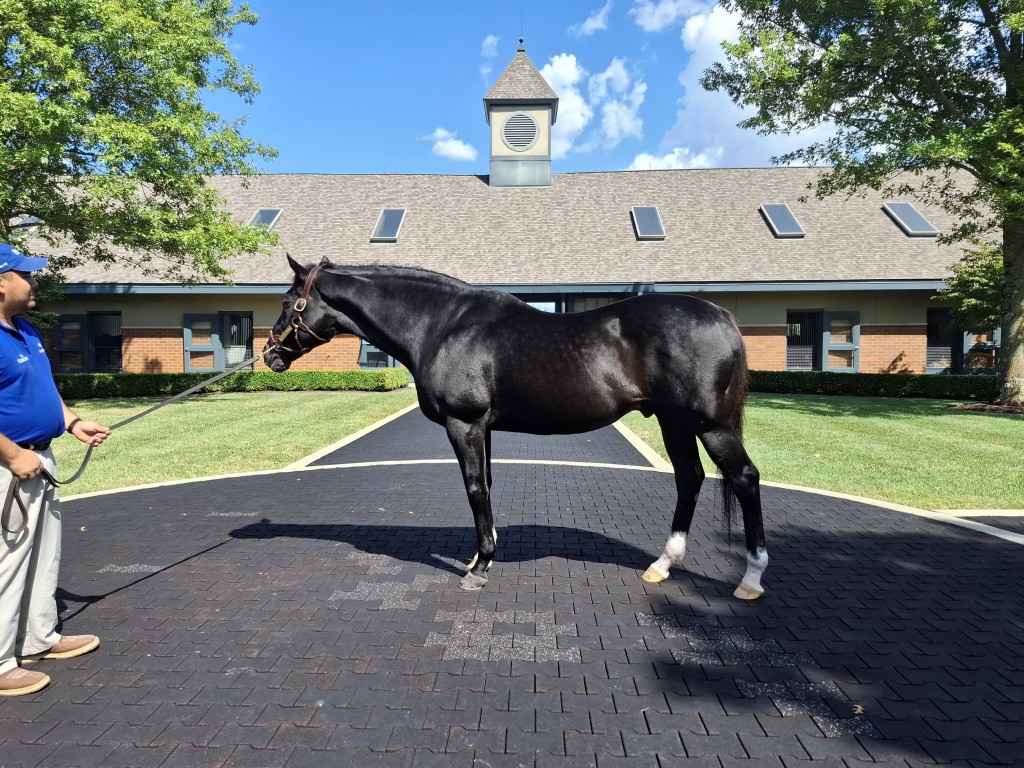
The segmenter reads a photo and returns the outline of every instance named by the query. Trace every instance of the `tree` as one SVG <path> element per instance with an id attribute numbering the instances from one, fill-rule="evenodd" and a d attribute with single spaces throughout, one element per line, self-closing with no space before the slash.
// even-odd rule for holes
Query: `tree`
<path id="1" fill-rule="evenodd" d="M 1020 0 L 961 1 L 923 0 L 729 0 L 723 5 L 740 16 L 740 38 L 724 45 L 726 58 L 704 74 L 703 87 L 727 92 L 736 103 L 755 110 L 742 124 L 763 133 L 802 132 L 817 126 L 832 126 L 831 137 L 775 160 L 785 163 L 797 162 L 829 166 L 816 187 L 818 196 L 871 188 L 940 205 L 960 221 L 945 240 L 955 242 L 1000 233 L 1003 253 L 1002 323 L 1003 402 L 1024 405 L 1024 2 Z"/>
<path id="2" fill-rule="evenodd" d="M 0 0 L 0 237 L 25 249 L 70 246 L 50 262 L 58 270 L 88 261 L 130 263 L 146 272 L 188 282 L 228 275 L 220 260 L 231 256 L 265 250 L 274 237 L 267 230 L 233 223 L 205 177 L 220 174 L 255 175 L 255 160 L 272 158 L 276 152 L 240 135 L 241 121 L 227 122 L 204 107 L 203 96 L 224 88 L 250 103 L 258 89 L 250 68 L 240 66 L 225 42 L 238 24 L 256 24 L 257 16 L 244 4 L 234 10 L 231 0 Z"/>
<path id="3" fill-rule="evenodd" d="M 952 274 L 946 281 L 948 287 L 940 292 L 940 297 L 955 302 L 951 317 L 957 327 L 976 333 L 988 332 L 1000 326 L 1001 320 L 1000 306 L 1003 281 L 1003 260 L 1001 247 L 977 240 L 973 247 L 965 250 L 963 258 L 950 267 Z"/>

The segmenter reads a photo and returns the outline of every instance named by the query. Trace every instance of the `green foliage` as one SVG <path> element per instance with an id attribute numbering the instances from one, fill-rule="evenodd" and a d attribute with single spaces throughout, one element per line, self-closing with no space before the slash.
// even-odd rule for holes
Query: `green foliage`
<path id="1" fill-rule="evenodd" d="M 996 400 L 1001 385 L 995 376 L 936 375 L 845 373 L 810 371 L 750 371 L 750 391 L 763 393 L 841 395 L 901 398 L 921 398 L 990 401 Z"/>
<path id="2" fill-rule="evenodd" d="M 249 102 L 259 90 L 250 70 L 236 62 L 227 41 L 237 24 L 254 24 L 258 18 L 245 3 L 235 10 L 227 0 L 0 0 L 0 239 L 37 251 L 70 246 L 50 263 L 58 271 L 89 260 L 108 263 L 119 260 L 184 283 L 228 275 L 220 263 L 222 258 L 264 250 L 275 238 L 266 230 L 233 223 L 204 177 L 219 174 L 254 175 L 253 158 L 272 158 L 274 151 L 240 135 L 240 122 L 229 123 L 204 108 L 205 93 L 225 88 Z M 28 215 L 42 222 L 32 226 L 20 223 Z"/>
<path id="3" fill-rule="evenodd" d="M 60 273 L 48 269 L 35 275 L 37 282 L 35 292 L 37 304 L 37 308 L 26 311 L 24 316 L 38 328 L 47 329 L 54 327 L 57 323 L 59 317 L 58 313 L 47 311 L 45 307 L 60 300 L 63 296 L 64 280 Z"/>
<path id="4" fill-rule="evenodd" d="M 706 88 L 724 90 L 738 103 L 756 110 L 743 124 L 764 134 L 798 132 L 827 127 L 828 137 L 775 160 L 834 167 L 818 187 L 819 195 L 871 187 L 894 195 L 915 195 L 946 207 L 961 224 L 950 236 L 953 241 L 988 231 L 1004 217 L 1024 216 L 1024 159 L 1020 152 L 1024 114 L 1002 86 L 1007 74 L 1018 79 L 1016 86 L 1024 89 L 1024 74 L 1010 68 L 1012 53 L 1001 51 L 1013 31 L 1008 27 L 1011 2 L 992 2 L 989 23 L 983 23 L 977 2 L 941 3 L 930 0 L 871 0 L 860 3 L 806 0 L 778 3 L 767 0 L 731 0 L 724 5 L 742 15 L 739 41 L 724 45 L 727 60 L 712 65 L 702 80 Z M 971 174 L 954 182 L 953 171 Z M 898 174 L 904 170 L 915 173 L 913 179 Z"/>
<path id="5" fill-rule="evenodd" d="M 954 243 L 1002 231 L 1004 274 L 1001 313 L 1006 402 L 1024 402 L 1024 44 L 1024 17 L 1020 0 L 941 2 L 937 0 L 785 0 L 726 0 L 724 6 L 741 17 L 739 40 L 723 45 L 726 59 L 707 70 L 702 81 L 705 88 L 725 91 L 736 103 L 754 110 L 742 124 L 765 134 L 819 131 L 826 137 L 775 161 L 829 166 L 815 188 L 819 196 L 874 188 L 888 197 L 910 197 L 943 207 L 957 223 L 942 239 Z"/>
<path id="6" fill-rule="evenodd" d="M 311 391 L 389 391 L 408 386 L 410 378 L 407 368 L 386 368 L 370 370 L 312 371 L 289 371 L 282 373 L 266 371 L 239 371 L 201 390 L 208 392 Z M 65 400 L 119 397 L 170 396 L 186 390 L 211 377 L 204 373 L 131 374 L 59 374 L 55 375 L 59 392 Z"/>
<path id="7" fill-rule="evenodd" d="M 955 303 L 952 315 L 955 326 L 976 333 L 986 332 L 999 327 L 1001 323 L 1000 301 L 1003 288 L 1003 260 L 1001 247 L 975 240 L 975 248 L 965 249 L 963 259 L 951 266 L 952 275 L 947 281 L 948 288 L 940 292 L 937 298 L 951 300 Z"/>

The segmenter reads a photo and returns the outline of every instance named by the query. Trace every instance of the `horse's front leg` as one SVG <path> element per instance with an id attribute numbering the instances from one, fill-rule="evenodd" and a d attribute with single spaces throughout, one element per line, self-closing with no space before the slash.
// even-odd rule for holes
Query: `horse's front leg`
<path id="1" fill-rule="evenodd" d="M 477 553 L 469 565 L 467 571 L 459 585 L 465 590 L 479 590 L 487 583 L 489 570 L 496 552 L 496 534 L 490 500 L 490 481 L 489 430 L 485 425 L 464 422 L 449 418 L 446 424 L 449 439 L 457 456 L 463 476 L 469 502 L 473 513 L 477 537 Z"/>
<path id="2" fill-rule="evenodd" d="M 700 459 L 695 436 L 671 418 L 659 416 L 665 446 L 674 469 L 677 492 L 677 500 L 670 536 L 661 556 L 650 565 L 642 577 L 646 582 L 659 583 L 669 578 L 671 566 L 681 566 L 686 552 L 687 536 L 705 475 Z"/>

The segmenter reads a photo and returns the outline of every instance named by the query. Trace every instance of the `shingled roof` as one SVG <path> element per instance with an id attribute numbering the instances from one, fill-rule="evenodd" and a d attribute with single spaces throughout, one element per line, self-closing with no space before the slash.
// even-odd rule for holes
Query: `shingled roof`
<path id="1" fill-rule="evenodd" d="M 490 122 L 489 104 L 499 104 L 508 103 L 525 104 L 550 103 L 552 107 L 552 125 L 557 117 L 558 96 L 547 82 L 541 75 L 527 55 L 521 45 L 510 63 L 485 96 L 484 101 L 486 119 Z"/>
<path id="2" fill-rule="evenodd" d="M 219 177 L 211 180 L 238 221 L 248 221 L 259 207 L 283 210 L 275 226 L 283 244 L 272 257 L 248 256 L 227 261 L 237 286 L 291 283 L 285 251 L 301 262 L 314 262 L 325 256 L 337 264 L 383 263 L 416 266 L 441 271 L 475 284 L 511 286 L 632 284 L 799 283 L 809 281 L 941 281 L 961 251 L 930 238 L 908 238 L 884 212 L 880 196 L 814 198 L 799 202 L 821 171 L 811 168 L 750 169 L 669 170 L 555 174 L 550 188 L 491 188 L 486 176 L 402 175 L 264 175 L 243 186 L 240 177 Z M 91 262 L 66 274 L 70 290 L 77 284 L 157 284 L 163 281 L 119 265 L 107 269 Z M 787 203 L 807 233 L 800 239 L 776 239 L 758 211 L 760 204 Z M 666 233 L 663 241 L 638 241 L 630 214 L 631 206 L 658 206 Z M 406 216 L 397 243 L 372 243 L 369 238 L 382 208 L 405 208 Z M 917 207 L 942 232 L 953 223 L 939 208 Z"/>

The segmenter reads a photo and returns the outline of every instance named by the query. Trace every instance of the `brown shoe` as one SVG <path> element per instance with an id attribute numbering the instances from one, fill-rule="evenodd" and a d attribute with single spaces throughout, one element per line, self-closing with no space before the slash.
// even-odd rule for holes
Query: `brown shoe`
<path id="1" fill-rule="evenodd" d="M 0 696 L 17 696 L 30 694 L 42 689 L 50 683 L 50 677 L 44 673 L 18 668 L 14 668 L 0 676 Z"/>
<path id="2" fill-rule="evenodd" d="M 67 659 L 83 655 L 96 649 L 101 642 L 96 635 L 69 635 L 63 637 L 47 651 L 19 658 L 22 663 L 30 663 L 43 659 Z"/>

